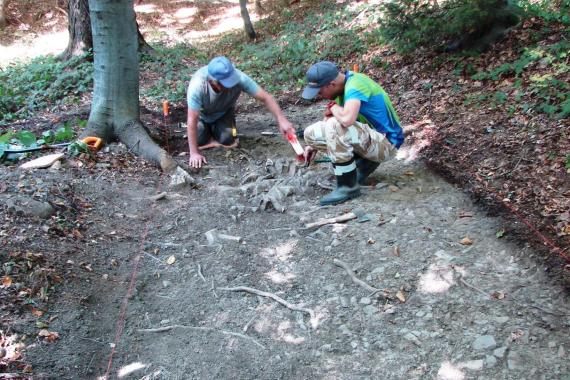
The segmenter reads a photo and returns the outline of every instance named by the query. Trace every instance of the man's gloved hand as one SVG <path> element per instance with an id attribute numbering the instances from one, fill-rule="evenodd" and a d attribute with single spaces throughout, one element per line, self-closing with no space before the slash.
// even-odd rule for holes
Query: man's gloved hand
<path id="1" fill-rule="evenodd" d="M 334 101 L 330 101 L 327 105 L 324 114 L 325 118 L 329 118 L 333 116 L 333 114 L 331 110 L 334 105 L 337 105 L 336 101 L 332 100 Z"/>

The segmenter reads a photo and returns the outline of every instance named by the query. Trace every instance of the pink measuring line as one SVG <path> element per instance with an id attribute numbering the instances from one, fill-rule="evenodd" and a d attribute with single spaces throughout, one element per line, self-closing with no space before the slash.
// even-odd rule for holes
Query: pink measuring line
<path id="1" fill-rule="evenodd" d="M 144 253 L 144 245 L 148 233 L 150 220 L 148 220 L 145 225 L 143 233 L 141 235 L 139 247 L 139 251 L 136 256 L 131 275 L 128 289 L 122 303 L 116 326 L 116 331 L 114 343 L 110 354 L 104 379 L 108 379 L 112 368 L 113 358 L 115 353 L 124 329 L 126 310 L 128 305 L 128 301 L 131 295 L 135 285 L 140 263 L 142 251 Z M 168 102 L 163 103 L 164 117 L 164 123 L 167 151 L 170 155 L 169 136 L 168 128 L 166 125 L 166 118 L 168 115 Z M 157 193 L 159 193 L 164 177 L 164 172 L 162 172 L 157 187 Z"/>

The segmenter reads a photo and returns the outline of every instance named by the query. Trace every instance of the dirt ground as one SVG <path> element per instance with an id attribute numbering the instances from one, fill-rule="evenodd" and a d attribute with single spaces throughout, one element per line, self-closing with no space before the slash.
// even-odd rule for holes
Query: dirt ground
<path id="1" fill-rule="evenodd" d="M 69 379 L 307 378 L 346 379 L 568 379 L 569 313 L 564 264 L 544 261 L 545 249 L 532 244 L 537 238 L 521 221 L 498 216 L 496 204 L 507 200 L 530 222 L 567 251 L 567 228 L 568 181 L 561 157 L 551 158 L 551 152 L 568 153 L 568 120 L 554 121 L 537 114 L 506 118 L 498 108 L 473 108 L 462 103 L 462 96 L 480 84 L 452 75 L 452 64 L 428 71 L 430 56 L 407 60 L 376 51 L 393 66 L 386 70 L 362 64 L 386 88 L 405 124 L 417 127 L 397 159 L 378 168 L 361 198 L 336 207 L 318 207 L 318 199 L 335 183 L 326 162 L 307 168 L 295 165 L 291 148 L 278 137 L 262 137 L 260 131 L 276 131 L 276 124 L 266 112 L 246 104 L 239 115 L 241 149 L 207 151 L 208 167 L 193 175 L 196 185 L 169 189 L 168 178 L 115 143 L 93 157 L 66 158 L 58 168 L 26 172 L 14 166 L 0 166 L 0 233 L 4 273 L 0 287 L 0 378 Z M 149 40 L 199 39 L 239 18 L 235 1 L 224 3 L 224 20 L 204 1 L 191 8 L 184 1 L 163 8 L 161 2 L 145 1 L 137 6 L 139 22 Z M 10 26 L 0 37 L 3 58 L 38 52 L 35 48 L 9 45 L 15 40 L 64 49 L 65 41 L 42 42 L 41 32 L 54 32 L 65 38 L 65 15 L 57 1 L 53 10 L 47 2 L 30 15 L 11 5 Z M 70 118 L 87 118 L 88 106 L 69 114 L 47 114 L 15 126 L 40 133 Z M 321 107 L 289 105 L 284 112 L 299 127 L 319 118 Z M 171 118 L 167 146 L 181 163 L 186 162 L 184 132 Z M 363 212 L 369 219 L 306 229 L 304 224 L 351 211 Z M 222 290 L 242 285 L 282 297 L 292 309 L 272 299 L 247 292 Z M 161 119 L 143 109 L 143 120 L 156 138 L 160 138 Z M 524 42 L 517 33 L 483 58 L 492 62 L 506 46 Z M 353 280 L 335 259 L 347 264 L 364 284 Z M 462 188 L 453 186 L 432 171 L 434 167 Z M 240 237 L 239 241 L 219 240 L 218 233 Z M 198 24 L 208 25 L 208 30 L 195 30 Z"/>
<path id="2" fill-rule="evenodd" d="M 564 292 L 533 259 L 533 249 L 496 236 L 504 222 L 475 207 L 467 195 L 404 154 L 376 170 L 362 197 L 335 207 L 318 207 L 318 198 L 327 192 L 333 178 L 326 163 L 306 168 L 295 165 L 291 148 L 278 137 L 262 137 L 259 132 L 277 129 L 269 114 L 254 110 L 239 115 L 241 149 L 208 151 L 209 168 L 193 174 L 198 186 L 171 189 L 159 171 L 128 155 L 121 146 L 111 145 L 93 160 L 66 160 L 60 169 L 24 172 L 13 167 L 1 167 L 3 213 L 2 240 L 10 242 L 13 254 L 26 254 L 27 263 L 41 261 L 48 274 L 42 277 L 52 299 L 35 298 L 15 307 L 23 314 L 8 332 L 25 342 L 26 371 L 36 379 L 122 378 L 131 379 L 245 378 L 432 379 L 564 379 L 568 373 L 570 309 Z M 306 223 L 360 209 L 369 219 L 306 229 Z M 289 107 L 285 112 L 294 123 L 302 126 L 320 117 L 320 107 Z M 221 289 L 242 286 L 272 293 L 305 311 L 296 311 L 264 296 Z M 58 207 L 50 218 L 36 211 L 28 199 Z M 342 260 L 368 285 L 358 285 L 334 260 Z M 241 237 L 241 241 L 207 239 L 206 232 L 213 231 Z M 167 197 L 154 201 L 151 197 L 164 191 Z M 171 141 L 173 149 L 185 145 Z M 48 332 L 38 337 L 38 327 Z M 17 196 L 30 198 L 18 203 Z M 16 291 L 4 286 L 1 292 Z"/>

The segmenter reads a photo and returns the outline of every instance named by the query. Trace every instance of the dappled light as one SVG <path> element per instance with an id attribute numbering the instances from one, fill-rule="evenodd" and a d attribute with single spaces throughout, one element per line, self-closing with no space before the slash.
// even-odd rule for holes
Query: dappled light
<path id="1" fill-rule="evenodd" d="M 56 55 L 63 52 L 68 44 L 69 34 L 67 30 L 41 34 L 30 43 L 17 41 L 9 45 L 0 45 L 0 68 L 17 61 L 25 61 L 35 57 L 52 54 Z"/>
<path id="2" fill-rule="evenodd" d="M 274 248 L 263 248 L 260 255 L 266 258 L 276 259 L 282 262 L 286 262 L 291 258 L 291 254 L 297 245 L 298 243 L 298 239 L 293 239 L 279 245 Z"/>
<path id="3" fill-rule="evenodd" d="M 123 378 L 130 375 L 135 372 L 142 369 L 145 369 L 148 365 L 138 362 L 134 362 L 119 369 L 118 374 L 117 373 L 118 378 Z"/>
<path id="4" fill-rule="evenodd" d="M 437 380 L 465 380 L 465 375 L 458 367 L 447 361 L 442 364 L 437 375 Z"/>
<path id="5" fill-rule="evenodd" d="M 289 321 L 284 321 L 279 323 L 277 327 L 277 334 L 279 338 L 280 339 L 287 343 L 293 344 L 296 345 L 301 344 L 305 342 L 305 337 L 295 336 L 287 332 L 287 330 L 291 329 L 291 322 Z"/>
<path id="6" fill-rule="evenodd" d="M 435 264 L 431 264 L 429 267 L 427 272 L 421 275 L 419 280 L 418 289 L 423 293 L 444 293 L 454 284 L 453 273 L 452 269 L 447 266 L 442 266 Z"/>
<path id="7" fill-rule="evenodd" d="M 398 151 L 396 158 L 400 160 L 403 160 L 407 163 L 412 162 L 419 158 L 420 152 L 432 144 L 436 134 L 435 124 L 429 118 L 409 125 L 404 126 L 404 132 L 407 137 L 406 142 Z"/>
<path id="8" fill-rule="evenodd" d="M 265 274 L 271 281 L 277 284 L 282 284 L 288 282 L 292 279 L 296 277 L 294 274 L 290 273 L 283 273 L 279 272 L 275 269 L 274 269 L 269 272 Z"/>

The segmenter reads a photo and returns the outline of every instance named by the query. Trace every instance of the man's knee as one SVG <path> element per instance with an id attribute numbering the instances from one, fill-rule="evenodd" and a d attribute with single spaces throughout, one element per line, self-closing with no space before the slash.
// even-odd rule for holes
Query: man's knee
<path id="1" fill-rule="evenodd" d="M 226 129 L 222 131 L 221 132 L 218 141 L 219 142 L 223 145 L 230 145 L 234 143 L 235 141 L 235 137 L 233 136 L 232 129 Z"/>

